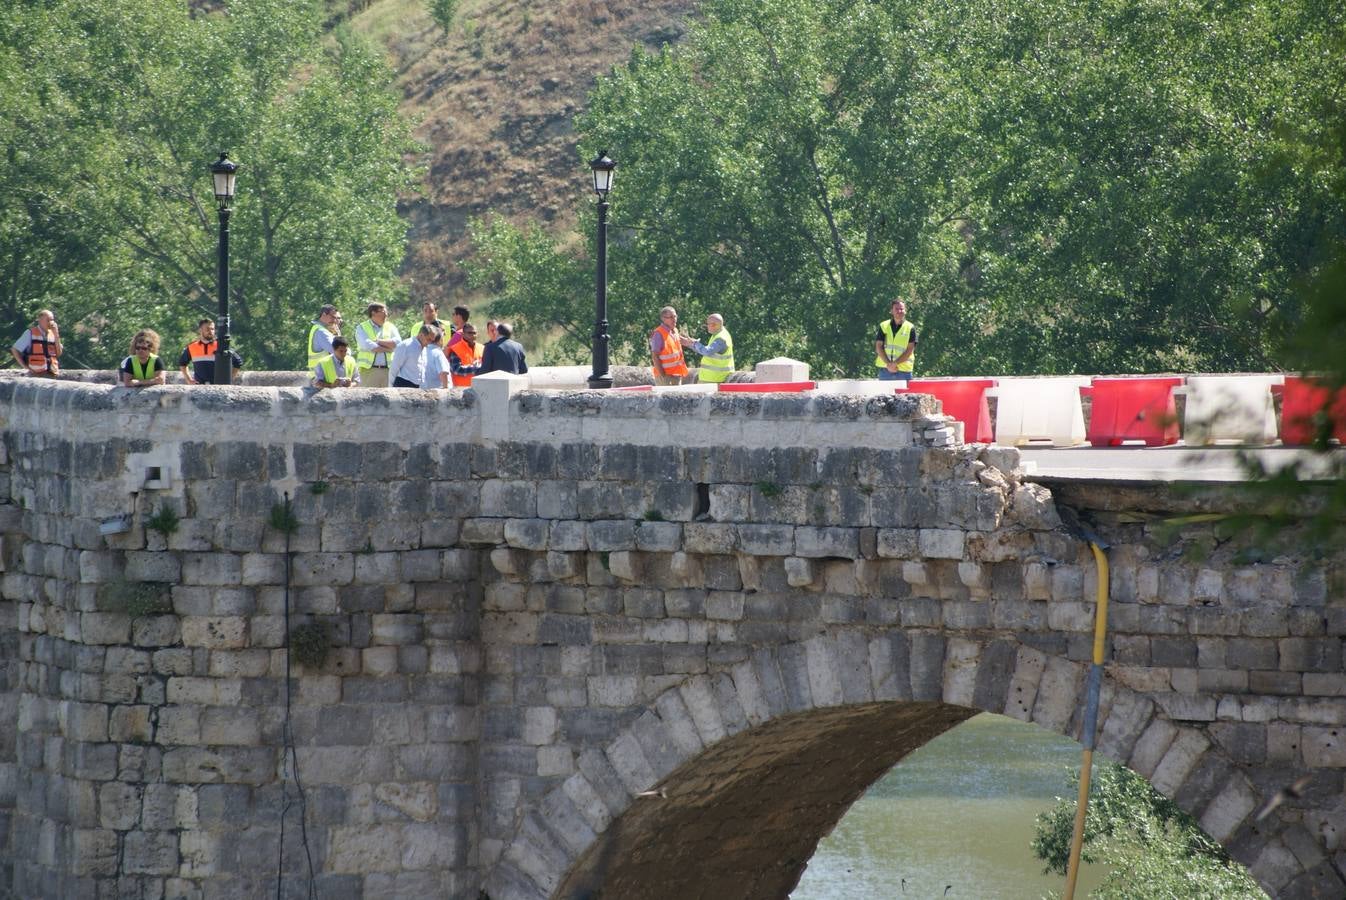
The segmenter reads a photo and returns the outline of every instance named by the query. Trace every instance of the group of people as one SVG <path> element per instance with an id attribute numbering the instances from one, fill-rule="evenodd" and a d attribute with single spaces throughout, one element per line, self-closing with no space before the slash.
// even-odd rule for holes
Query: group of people
<path id="1" fill-rule="evenodd" d="M 703 343 L 678 330 L 678 314 L 673 306 L 665 306 L 660 311 L 660 324 L 648 334 L 654 380 L 657 385 L 676 385 L 689 383 L 691 376 L 684 351 L 691 350 L 700 356 L 700 366 L 695 380 L 701 383 L 718 383 L 726 381 L 735 370 L 733 340 L 721 314 L 711 314 L 706 318 L 707 342 Z M 877 378 L 881 380 L 910 381 L 913 374 L 917 335 L 915 327 L 906 317 L 907 310 L 905 300 L 893 299 L 891 306 L 891 317 L 879 324 L 875 339 Z"/>
<path id="2" fill-rule="evenodd" d="M 425 302 L 418 333 L 403 340 L 384 303 L 371 301 L 366 310 L 367 318 L 355 328 L 356 349 L 352 354 L 349 340 L 341 334 L 342 315 L 334 305 L 322 306 L 306 337 L 307 364 L 316 387 L 326 389 L 357 386 L 429 389 L 470 386 L 475 375 L 498 371 L 522 374 L 528 371 L 525 353 L 508 322 L 487 321 L 485 341 L 480 343 L 467 306 L 455 306 L 448 326 L 438 318 L 436 304 Z M 680 385 L 692 380 L 684 350 L 701 356 L 696 380 L 705 383 L 725 382 L 735 370 L 733 339 L 721 314 L 711 314 L 705 319 L 706 343 L 679 331 L 677 309 L 669 305 L 660 310 L 660 324 L 648 334 L 654 380 L 658 385 Z M 893 299 L 890 318 L 880 323 L 874 338 L 878 380 L 911 381 L 918 335 L 902 299 Z M 17 363 L 35 377 L 57 377 L 63 349 L 54 313 L 44 309 L 10 349 Z M 131 353 L 122 361 L 119 372 L 123 386 L 140 387 L 166 383 L 166 371 L 159 354 L 161 338 L 153 329 L 141 329 L 131 341 Z M 179 369 L 187 384 L 213 384 L 217 345 L 214 321 L 205 317 L 198 322 L 198 338 L 187 345 L 179 359 Z M 229 350 L 235 380 L 244 365 L 240 355 Z"/>
<path id="3" fill-rule="evenodd" d="M 470 386 L 475 375 L 498 371 L 522 374 L 528 371 L 524 348 L 513 337 L 513 328 L 508 322 L 487 321 L 485 342 L 478 341 L 478 331 L 470 319 L 470 310 L 464 306 L 454 306 L 449 327 L 438 318 L 436 304 L 427 302 L 422 309 L 423 319 L 415 335 L 403 340 L 396 325 L 389 321 L 387 305 L 372 301 L 366 311 L 368 318 L 355 328 L 356 349 L 352 355 L 349 341 L 341 335 L 341 314 L 333 305 L 323 306 L 309 329 L 306 343 L 307 365 L 313 373 L 313 384 L 321 390 L 356 386 L 431 389 Z"/>

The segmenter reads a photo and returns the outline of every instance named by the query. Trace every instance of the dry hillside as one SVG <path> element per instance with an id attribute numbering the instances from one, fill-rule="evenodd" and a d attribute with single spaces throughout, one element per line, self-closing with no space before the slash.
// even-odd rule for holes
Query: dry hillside
<path id="1" fill-rule="evenodd" d="M 410 246 L 403 270 L 415 299 L 455 302 L 466 288 L 458 264 L 471 250 L 465 228 L 470 217 L 494 210 L 521 220 L 530 218 L 562 228 L 571 223 L 577 202 L 588 197 L 589 171 L 576 149 L 573 125 L 597 76 L 626 60 L 635 44 L 654 49 L 680 38 L 696 4 L 691 0 L 461 0 L 454 26 L 446 36 L 430 18 L 426 0 L 376 0 L 353 18 L 353 25 L 385 44 L 398 73 L 405 111 L 420 122 L 416 135 L 428 148 L 423 195 L 405 198 L 400 207 L 410 226 Z"/>

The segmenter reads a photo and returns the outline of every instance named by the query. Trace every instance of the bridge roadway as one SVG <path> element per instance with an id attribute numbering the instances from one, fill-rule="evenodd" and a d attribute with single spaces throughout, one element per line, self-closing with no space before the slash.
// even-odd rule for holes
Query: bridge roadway
<path id="1" fill-rule="evenodd" d="M 1162 482 L 1243 482 L 1249 479 L 1249 462 L 1269 472 L 1277 472 L 1288 466 L 1297 466 L 1301 479 L 1340 477 L 1346 470 L 1346 449 L 1336 449 L 1326 453 L 1297 448 L 1189 447 L 1178 445 L 1163 447 L 1021 447 L 1020 456 L 1030 479 Z"/>

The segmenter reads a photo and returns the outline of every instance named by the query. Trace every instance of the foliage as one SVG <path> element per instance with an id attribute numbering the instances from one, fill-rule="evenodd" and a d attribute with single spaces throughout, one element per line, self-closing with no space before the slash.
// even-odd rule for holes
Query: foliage
<path id="1" fill-rule="evenodd" d="M 305 667 L 317 669 L 325 663 L 332 646 L 331 636 L 326 626 L 317 622 L 310 622 L 292 628 L 289 637 L 289 648 L 294 660 Z"/>
<path id="2" fill-rule="evenodd" d="M 177 531 L 180 523 L 180 518 L 177 512 L 171 505 L 165 503 L 160 506 L 158 510 L 146 520 L 146 527 L 161 534 L 166 538 Z"/>
<path id="3" fill-rule="evenodd" d="M 0 8 L 0 212 L 0 326 L 16 331 L 41 306 L 56 308 L 72 365 L 108 366 L 124 354 L 128 336 L 145 325 L 187 341 L 198 319 L 215 311 L 217 218 L 208 166 L 223 148 L 241 165 L 231 225 L 231 309 L 233 334 L 250 368 L 297 367 L 303 360 L 301 335 L 319 303 L 335 302 L 354 314 L 371 295 L 392 299 L 401 291 L 395 273 L 403 255 L 405 227 L 396 214 L 396 194 L 412 182 L 401 155 L 412 146 L 382 57 L 342 28 L 323 36 L 318 5 L 310 0 L 230 0 L 219 13 L 195 15 L 168 0 L 131 0 L 106 8 L 68 0 L 40 3 L 23 1 Z"/>
<path id="4" fill-rule="evenodd" d="M 297 516 L 293 511 L 288 502 L 274 504 L 269 515 L 268 522 L 271 527 L 284 534 L 293 534 L 298 531 L 300 523 Z"/>
<path id="5" fill-rule="evenodd" d="M 1282 4 L 1039 0 L 999 4 L 905 0 L 710 0 L 685 44 L 655 53 L 641 51 L 597 85 L 579 125 L 583 159 L 605 150 L 619 163 L 613 192 L 609 303 L 614 360 L 644 360 L 644 337 L 659 306 L 671 302 L 693 329 L 709 311 L 725 313 L 742 364 L 785 353 L 806 360 L 819 375 L 871 373 L 873 335 L 893 296 L 908 297 L 921 337 L 918 367 L 929 374 L 1262 370 L 1278 367 L 1287 336 L 1305 318 L 1298 282 L 1324 264 L 1319 234 L 1346 235 L 1346 200 L 1331 190 L 1332 159 L 1300 151 L 1299 143 L 1319 132 L 1323 106 L 1346 86 L 1331 40 L 1346 25 L 1346 9 L 1316 0 L 1291 0 Z M 593 264 L 573 242 L 491 220 L 477 223 L 477 284 L 497 288 L 509 316 L 558 323 L 559 358 L 583 352 Z M 592 247 L 587 213 L 581 246 Z"/>
<path id="6" fill-rule="evenodd" d="M 1125 900 L 1136 897 L 1170 898 L 1188 900 L 1262 900 L 1266 896 L 1243 868 L 1231 862 L 1221 846 L 1201 831 L 1193 819 L 1153 789 L 1142 777 L 1116 763 L 1097 765 L 1091 784 L 1090 802 L 1086 818 L 1082 859 L 1089 863 L 1105 862 L 1109 870 L 1101 886 L 1091 895 L 1102 900 Z M 1052 809 L 1038 817 L 1033 851 L 1050 872 L 1066 874 L 1077 802 L 1060 799 Z"/>
<path id="7" fill-rule="evenodd" d="M 133 619 L 146 616 L 167 614 L 173 611 L 168 585 L 154 582 L 131 582 L 118 580 L 110 583 L 106 586 L 105 593 L 109 608 L 116 611 L 123 611 Z"/>
<path id="8" fill-rule="evenodd" d="M 431 17 L 442 30 L 447 33 L 451 28 L 458 5 L 458 0 L 429 0 L 428 7 Z"/>

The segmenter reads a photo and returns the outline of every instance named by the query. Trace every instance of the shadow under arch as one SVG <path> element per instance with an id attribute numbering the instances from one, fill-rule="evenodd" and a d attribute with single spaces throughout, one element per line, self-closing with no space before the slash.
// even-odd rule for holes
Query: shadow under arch
<path id="1" fill-rule="evenodd" d="M 514 838 L 486 879 L 485 892 L 493 900 L 532 898 L 655 900 L 693 898 L 783 898 L 796 885 L 819 842 L 866 789 L 907 754 L 979 712 L 1006 713 L 1077 741 L 1086 666 L 1007 639 L 981 641 L 898 631 L 878 635 L 841 632 L 754 652 L 750 659 L 721 672 L 694 676 L 660 694 L 633 722 L 604 746 L 582 752 L 578 771 L 525 813 Z M 1098 756 L 1124 763 L 1187 811 L 1240 862 L 1250 864 L 1258 849 L 1251 818 L 1260 796 L 1246 775 L 1195 726 L 1169 720 L 1149 697 L 1105 677 L 1098 727 Z M 1251 872 L 1275 897 L 1277 892 L 1252 865 Z"/>

